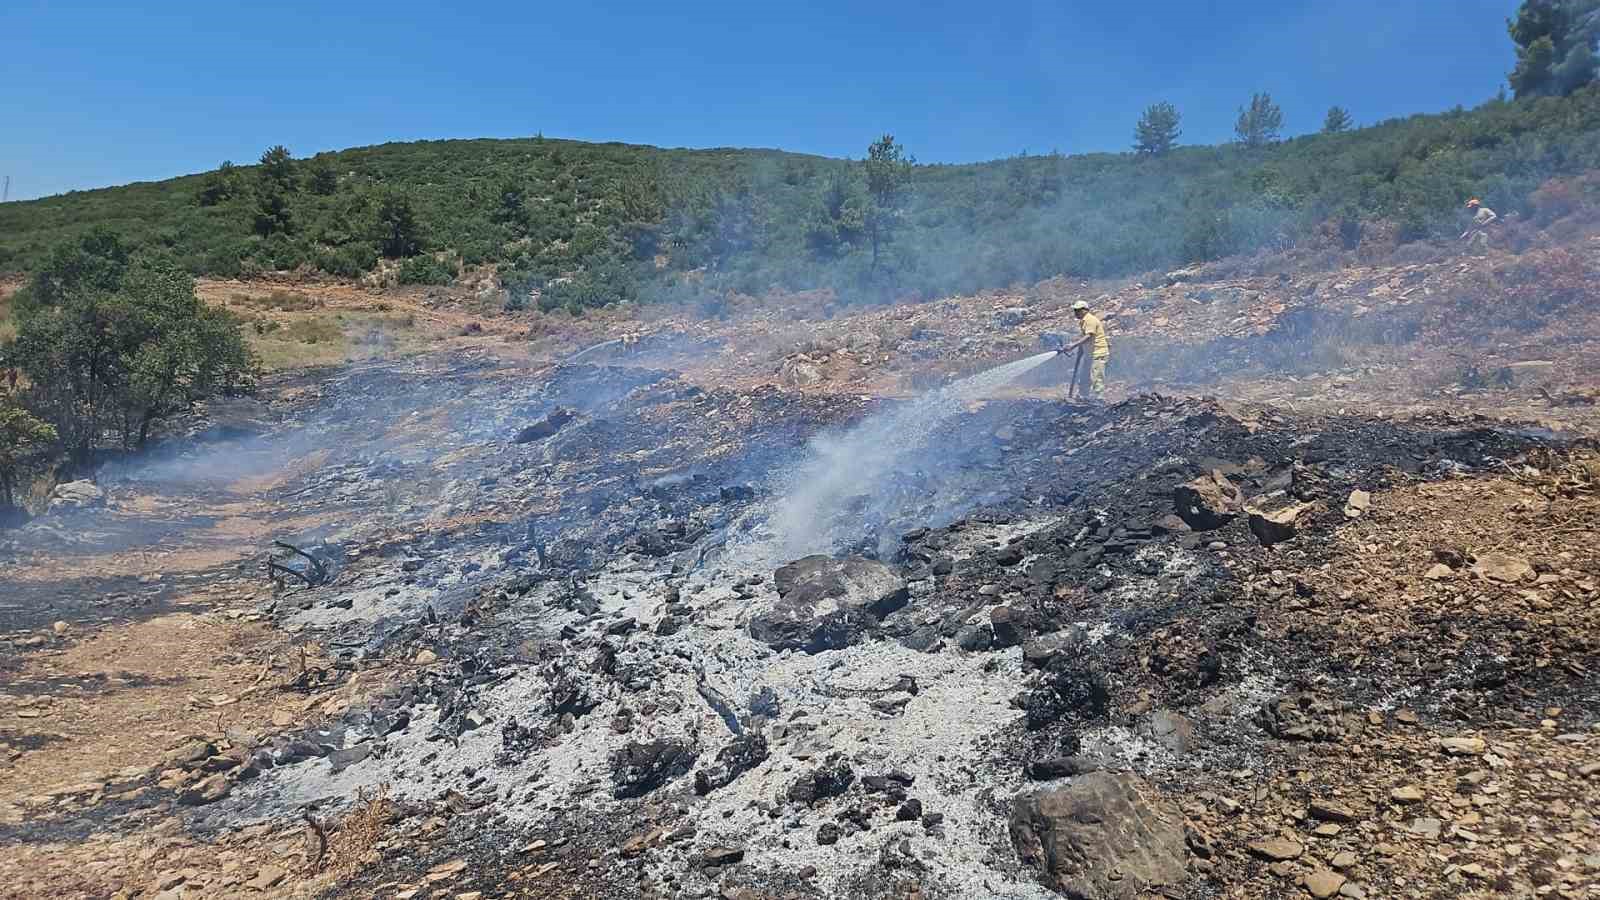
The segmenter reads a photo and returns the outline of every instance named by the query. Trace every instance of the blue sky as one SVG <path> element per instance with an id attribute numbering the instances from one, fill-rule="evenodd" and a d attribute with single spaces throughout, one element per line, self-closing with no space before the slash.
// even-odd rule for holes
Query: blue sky
<path id="1" fill-rule="evenodd" d="M 1228 140 L 1236 109 L 1255 90 L 1269 90 L 1283 108 L 1288 133 L 1316 130 L 1329 104 L 1344 104 L 1360 123 L 1484 102 L 1498 91 L 1514 57 L 1504 24 L 1518 0 L 1345 0 L 1312 4 L 1278 0 L 1013 3 L 812 2 L 473 2 L 454 10 L 437 3 L 187 2 L 107 4 L 7 0 L 0 7 L 0 174 L 12 175 L 12 199 L 177 175 L 255 159 L 266 146 L 283 142 L 297 155 L 396 140 L 533 135 L 697 147 L 767 147 L 858 158 L 875 135 L 889 130 L 923 162 L 961 162 L 1029 153 L 1124 150 L 1139 112 L 1156 99 L 1173 101 L 1184 115 L 1184 143 Z"/>

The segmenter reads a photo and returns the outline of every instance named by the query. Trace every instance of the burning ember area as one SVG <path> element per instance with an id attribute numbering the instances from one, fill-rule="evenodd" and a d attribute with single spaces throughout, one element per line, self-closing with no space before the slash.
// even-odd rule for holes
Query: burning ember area
<path id="1" fill-rule="evenodd" d="M 990 396 L 1029 365 L 901 402 L 755 386 L 708 388 L 670 370 L 582 361 L 536 373 L 465 353 L 357 366 L 325 380 L 276 384 L 269 404 L 215 413 L 207 433 L 100 480 L 106 495 L 5 535 L 0 613 L 12 649 L 4 661 L 0 894 L 19 896 L 723 897 L 1312 897 L 1587 896 L 1599 877 L 1600 555 L 1594 546 L 1600 459 L 1581 442 L 1478 418 L 1321 415 L 1150 394 L 1108 404 Z M 154 675 L 131 672 L 94 632 L 115 627 L 148 637 Z M 116 721 L 126 732 L 95 745 L 82 723 Z M 187 631 L 169 650 L 155 636 L 174 621 Z M 210 669 L 175 671 L 200 647 Z"/>

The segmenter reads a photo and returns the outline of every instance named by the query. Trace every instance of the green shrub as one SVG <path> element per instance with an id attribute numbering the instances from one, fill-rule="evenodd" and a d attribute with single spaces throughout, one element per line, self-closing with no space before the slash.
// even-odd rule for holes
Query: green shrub
<path id="1" fill-rule="evenodd" d="M 120 432 L 123 446 L 143 445 L 152 423 L 187 408 L 205 396 L 248 389 L 255 364 L 241 337 L 238 321 L 225 310 L 202 303 L 195 294 L 193 279 L 170 259 L 154 254 L 133 254 L 112 234 L 94 231 L 78 241 L 58 248 L 16 301 L 16 337 L 7 343 L 3 354 L 27 376 L 26 402 L 53 426 L 76 463 L 87 463 L 108 431 Z"/>
<path id="2" fill-rule="evenodd" d="M 357 278 L 371 270 L 376 260 L 377 254 L 371 247 L 363 244 L 348 244 L 338 247 L 324 247 L 317 250 L 313 257 L 312 262 L 315 267 L 328 274 L 350 278 Z"/>
<path id="3" fill-rule="evenodd" d="M 441 260 L 430 254 L 411 257 L 404 261 L 399 269 L 398 278 L 399 283 L 409 285 L 447 285 L 453 282 L 456 276 L 457 268 L 452 262 Z"/>

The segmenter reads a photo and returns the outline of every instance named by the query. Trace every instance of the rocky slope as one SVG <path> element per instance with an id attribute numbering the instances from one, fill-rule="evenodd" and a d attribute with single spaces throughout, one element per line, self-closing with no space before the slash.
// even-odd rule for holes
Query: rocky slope
<path id="1" fill-rule="evenodd" d="M 901 403 L 650 368 L 647 345 L 624 364 L 536 369 L 469 352 L 358 365 L 324 380 L 283 379 L 244 426 L 173 446 L 171 457 L 101 476 L 105 505 L 60 511 L 10 536 L 4 550 L 8 767 L 1 829 L 5 891 L 93 896 L 690 897 L 1584 896 L 1599 884 L 1600 556 L 1593 545 L 1600 461 L 1584 442 L 1462 414 L 1386 417 L 1142 394 L 1105 406 L 1023 396 L 963 397 L 896 418 Z M 231 688 L 206 665 L 141 681 L 135 648 L 88 654 L 101 635 L 177 622 L 230 639 Z M 96 772 L 90 722 L 145 695 L 168 698 L 142 718 Z M 859 434 L 886 435 L 893 466 L 816 465 Z M 813 510 L 800 527 L 778 511 Z"/>

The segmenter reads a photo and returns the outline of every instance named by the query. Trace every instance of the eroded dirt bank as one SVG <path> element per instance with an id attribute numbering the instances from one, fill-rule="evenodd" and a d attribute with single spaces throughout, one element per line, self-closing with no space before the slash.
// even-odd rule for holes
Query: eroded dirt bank
<path id="1" fill-rule="evenodd" d="M 898 402 L 748 383 L 720 388 L 642 364 L 532 368 L 469 351 L 352 366 L 323 378 L 285 379 L 231 427 L 100 479 L 106 505 L 54 514 L 6 537 L 0 582 L 5 630 L 0 894 L 22 896 L 740 897 L 1589 896 L 1600 879 L 1600 650 L 1599 459 L 1580 439 L 1464 415 L 1374 416 L 1143 394 L 1103 407 L 1050 398 L 960 398 L 907 420 L 882 415 Z M 866 428 L 906 447 L 868 477 L 812 463 Z"/>

